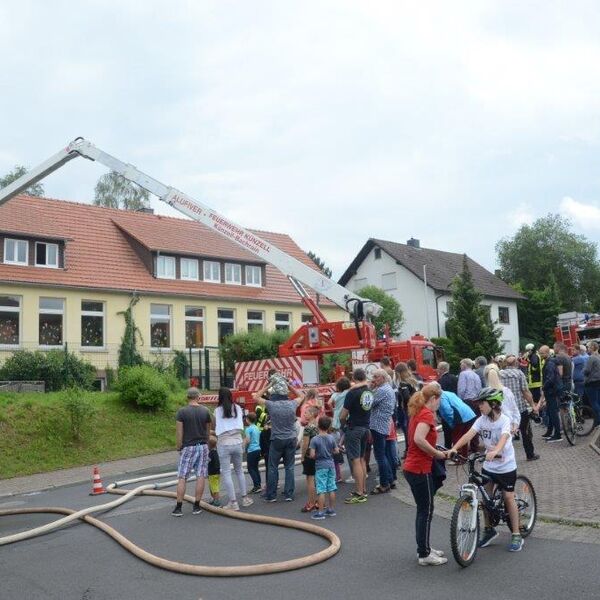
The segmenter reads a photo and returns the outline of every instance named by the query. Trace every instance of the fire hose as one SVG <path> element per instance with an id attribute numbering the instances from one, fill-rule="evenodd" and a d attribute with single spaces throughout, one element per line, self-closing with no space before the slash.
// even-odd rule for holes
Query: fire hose
<path id="1" fill-rule="evenodd" d="M 213 506 L 201 500 L 200 504 L 203 510 L 228 518 L 300 530 L 326 539 L 329 543 L 328 547 L 316 553 L 280 562 L 245 565 L 223 566 L 210 566 L 185 563 L 170 560 L 154 555 L 135 544 L 112 527 L 103 521 L 91 516 L 94 513 L 103 512 L 116 507 L 140 495 L 144 495 L 176 498 L 176 494 L 162 489 L 176 484 L 177 480 L 160 483 L 145 484 L 130 490 L 120 488 L 120 486 L 170 476 L 174 473 L 167 473 L 111 483 L 106 489 L 108 493 L 120 495 L 120 498 L 104 504 L 87 508 L 77 511 L 62 507 L 37 507 L 8 509 L 0 510 L 0 516 L 47 513 L 68 515 L 48 524 L 29 530 L 0 538 L 0 546 L 20 541 L 41 535 L 60 528 L 76 520 L 81 520 L 103 531 L 129 552 L 153 566 L 175 572 L 185 574 L 214 577 L 226 577 L 260 575 L 294 570 L 318 564 L 334 556 L 340 550 L 341 544 L 339 537 L 328 529 L 313 524 L 296 520 L 232 511 Z M 183 498 L 188 502 L 193 503 L 194 497 L 187 495 Z"/>

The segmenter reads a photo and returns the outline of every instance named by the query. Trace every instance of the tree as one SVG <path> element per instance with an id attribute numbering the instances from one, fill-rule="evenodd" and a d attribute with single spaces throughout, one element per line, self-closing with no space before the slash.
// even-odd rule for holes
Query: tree
<path id="1" fill-rule="evenodd" d="M 538 346 L 545 343 L 550 343 L 553 339 L 553 331 L 557 321 L 557 317 L 561 310 L 561 303 L 558 285 L 554 277 L 550 275 L 547 287 L 541 290 L 527 290 L 519 286 L 515 287 L 527 298 L 518 302 L 519 330 L 524 342 L 522 346 L 531 341 Z"/>
<path id="2" fill-rule="evenodd" d="M 308 256 L 319 268 L 328 278 L 331 278 L 332 272 L 330 268 L 326 266 L 325 262 L 321 258 L 311 251 L 307 253 Z"/>
<path id="3" fill-rule="evenodd" d="M 273 358 L 278 357 L 278 347 L 289 338 L 290 334 L 286 331 L 263 332 L 263 331 L 254 330 L 247 332 L 243 332 L 225 337 L 220 346 L 221 356 L 223 360 L 224 368 L 227 373 L 233 373 L 236 362 L 240 362 Z"/>
<path id="4" fill-rule="evenodd" d="M 600 303 L 600 265 L 597 259 L 597 250 L 595 244 L 587 240 L 584 236 L 571 232 L 571 223 L 559 215 L 550 214 L 537 220 L 531 225 L 523 225 L 512 238 L 503 238 L 496 245 L 497 258 L 500 265 L 500 275 L 503 280 L 512 285 L 519 284 L 523 290 L 534 291 L 542 291 L 548 287 L 551 276 L 555 280 L 562 311 L 574 310 L 583 312 L 597 310 Z"/>
<path id="5" fill-rule="evenodd" d="M 142 341 L 141 337 L 141 333 L 139 329 L 136 325 L 133 316 L 133 308 L 139 301 L 139 296 L 133 295 L 130 301 L 128 307 L 125 311 L 121 311 L 116 314 L 123 315 L 125 322 L 125 328 L 119 349 L 118 362 L 119 368 L 138 366 L 143 364 L 143 360 L 137 349 L 137 340 Z"/>
<path id="6" fill-rule="evenodd" d="M 465 255 L 463 259 L 463 269 L 461 274 L 457 275 L 452 284 L 452 296 L 453 314 L 448 320 L 446 326 L 447 336 L 452 343 L 453 351 L 459 354 L 462 358 L 481 355 L 488 357 L 494 356 L 502 350 L 498 341 L 502 331 L 494 325 L 491 319 L 489 308 L 481 304 L 483 297 L 475 288 Z"/>
<path id="7" fill-rule="evenodd" d="M 149 192 L 113 171 L 100 177 L 95 187 L 95 193 L 94 204 L 98 206 L 103 206 L 111 208 L 116 208 L 134 211 L 147 207 L 149 200 Z"/>
<path id="8" fill-rule="evenodd" d="M 372 319 L 374 325 L 378 336 L 384 335 L 385 327 L 388 324 L 391 336 L 399 336 L 404 322 L 404 317 L 402 309 L 400 305 L 394 298 L 387 294 L 382 289 L 372 285 L 369 285 L 362 288 L 355 293 L 359 296 L 372 300 L 381 306 L 383 310 L 379 316 Z"/>
<path id="9" fill-rule="evenodd" d="M 16 165 L 12 171 L 0 179 L 0 190 L 27 173 L 28 171 L 27 167 Z M 32 196 L 44 196 L 44 189 L 42 184 L 38 182 L 26 189 L 23 193 Z"/>

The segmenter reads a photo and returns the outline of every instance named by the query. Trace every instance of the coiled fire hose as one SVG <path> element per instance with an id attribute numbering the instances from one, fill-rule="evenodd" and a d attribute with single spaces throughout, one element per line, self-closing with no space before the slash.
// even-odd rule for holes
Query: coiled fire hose
<path id="1" fill-rule="evenodd" d="M 129 552 L 151 565 L 178 573 L 214 577 L 226 577 L 260 575 L 290 571 L 318 564 L 332 557 L 340 550 L 341 544 L 339 537 L 328 529 L 296 520 L 225 510 L 201 501 L 201 506 L 204 510 L 224 517 L 304 531 L 323 538 L 330 542 L 328 547 L 316 553 L 280 562 L 246 565 L 224 566 L 208 566 L 177 562 L 154 555 L 133 543 L 111 526 L 90 515 L 94 513 L 109 510 L 124 503 L 138 495 L 145 495 L 176 498 L 176 494 L 159 488 L 171 487 L 176 484 L 177 480 L 162 483 L 145 484 L 131 490 L 120 489 L 119 486 L 151 479 L 157 479 L 173 475 L 173 472 L 161 475 L 149 476 L 113 483 L 106 487 L 108 493 L 121 495 L 122 497 L 108 503 L 91 507 L 78 511 L 62 507 L 41 507 L 6 509 L 0 511 L 0 516 L 43 513 L 63 514 L 67 516 L 45 525 L 26 531 L 0 538 L 0 546 L 5 545 L 47 533 L 76 520 L 81 520 L 103 531 Z M 187 495 L 183 498 L 188 502 L 193 503 L 194 497 Z"/>

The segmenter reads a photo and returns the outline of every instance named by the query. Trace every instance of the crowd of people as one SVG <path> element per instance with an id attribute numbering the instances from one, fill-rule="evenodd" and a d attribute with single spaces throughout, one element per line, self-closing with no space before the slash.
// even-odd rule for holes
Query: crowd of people
<path id="1" fill-rule="evenodd" d="M 314 389 L 302 391 L 273 369 L 264 388 L 255 393 L 256 411 L 247 413 L 233 401 L 230 389 L 221 387 L 214 415 L 199 403 L 198 389 L 188 389 L 188 405 L 177 412 L 177 449 L 181 451 L 178 472 L 177 502 L 172 514 L 181 517 L 186 481 L 193 472 L 197 474 L 193 514 L 200 513 L 206 478 L 209 482 L 210 503 L 230 511 L 253 505 L 252 495 L 260 494 L 266 503 L 296 500 L 295 470 L 297 449 L 306 481 L 306 498 L 301 510 L 316 521 L 336 516 L 336 492 L 340 482 L 355 484 L 342 501 L 347 505 L 366 504 L 370 497 L 385 494 L 396 487 L 400 467 L 417 504 L 416 535 L 418 560 L 421 565 L 443 565 L 447 560 L 441 551 L 430 548 L 429 538 L 434 496 L 445 478 L 445 461 L 485 446 L 486 458 L 482 468 L 491 484 L 501 487 L 514 529 L 509 550 L 520 551 L 524 544 L 519 532 L 514 492 L 517 465 L 512 441 L 520 439 L 528 461 L 540 459 L 534 447 L 531 423 L 543 421 L 547 428 L 543 438 L 549 443 L 562 441 L 558 408 L 565 390 L 586 396 L 598 417 L 600 413 L 600 358 L 595 341 L 570 353 L 562 343 L 553 347 L 528 345 L 524 354 L 461 360 L 459 376 L 451 374 L 448 362 L 438 363 L 437 380 L 424 384 L 414 361 L 392 365 L 386 357 L 368 379 L 365 370 L 357 367 L 350 378 L 340 377 L 329 400 L 325 403 Z M 368 487 L 371 452 L 375 459 L 379 475 L 377 484 Z M 488 546 L 498 533 L 487 524 L 479 546 Z M 252 485 L 248 488 L 242 462 L 244 452 Z M 344 481 L 341 468 L 346 459 L 352 475 Z M 283 492 L 278 496 L 280 462 L 284 471 Z M 442 425 L 445 451 L 438 444 L 438 422 Z M 398 448 L 397 430 L 404 432 L 404 448 Z M 262 458 L 265 465 L 264 481 L 258 466 Z M 227 503 L 221 504 L 221 486 L 227 495 Z"/>

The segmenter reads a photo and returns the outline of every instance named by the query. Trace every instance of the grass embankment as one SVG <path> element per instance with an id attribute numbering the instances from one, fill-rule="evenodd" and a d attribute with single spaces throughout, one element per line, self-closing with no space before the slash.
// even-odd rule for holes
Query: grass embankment
<path id="1" fill-rule="evenodd" d="M 0 479 L 136 456 L 174 449 L 175 441 L 175 410 L 186 403 L 184 394 L 173 395 L 166 410 L 154 413 L 138 411 L 122 406 L 116 393 L 86 392 L 94 413 L 86 420 L 81 432 L 80 440 L 75 440 L 72 434 L 68 414 L 65 409 L 60 393 L 41 394 L 37 393 L 0 393 Z"/>

